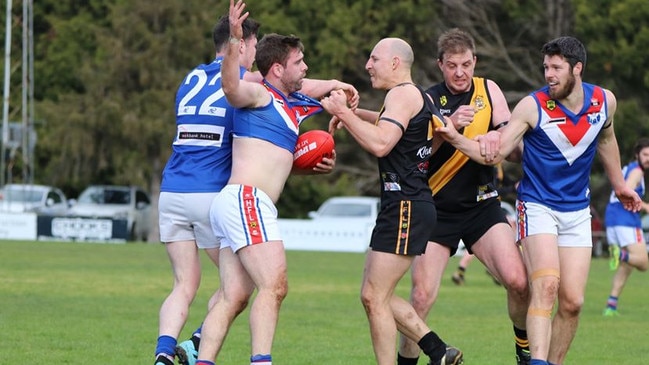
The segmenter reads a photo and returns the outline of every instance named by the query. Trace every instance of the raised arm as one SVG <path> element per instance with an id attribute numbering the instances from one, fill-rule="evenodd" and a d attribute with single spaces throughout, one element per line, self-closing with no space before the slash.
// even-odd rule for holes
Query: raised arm
<path id="1" fill-rule="evenodd" d="M 230 22 L 230 38 L 226 48 L 221 69 L 222 87 L 229 104 L 238 108 L 264 106 L 270 101 L 270 95 L 261 84 L 247 81 L 240 79 L 240 65 L 239 56 L 243 50 L 242 47 L 247 47 L 243 41 L 243 30 L 242 25 L 244 20 L 249 16 L 249 12 L 244 13 L 245 5 L 241 0 L 234 4 L 234 0 L 230 0 L 229 20 Z"/>

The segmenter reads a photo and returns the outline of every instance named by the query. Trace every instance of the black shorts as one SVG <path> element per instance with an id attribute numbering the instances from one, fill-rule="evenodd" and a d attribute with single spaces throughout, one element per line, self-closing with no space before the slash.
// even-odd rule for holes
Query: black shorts
<path id="1" fill-rule="evenodd" d="M 427 243 L 430 239 L 435 227 L 436 215 L 435 204 L 431 201 L 405 201 L 394 201 L 382 206 L 377 218 L 375 227 L 373 231 L 370 246 L 375 251 L 377 251 L 409 256 L 420 255 L 424 253 Z"/>
<path id="2" fill-rule="evenodd" d="M 474 208 L 461 212 L 446 212 L 442 210 L 437 210 L 437 221 L 436 228 L 432 236 L 432 241 L 438 243 L 451 249 L 451 255 L 457 251 L 459 245 L 459 241 L 462 240 L 469 253 L 472 253 L 471 246 L 487 232 L 494 224 L 503 223 L 509 224 L 497 198 L 486 200 Z"/>

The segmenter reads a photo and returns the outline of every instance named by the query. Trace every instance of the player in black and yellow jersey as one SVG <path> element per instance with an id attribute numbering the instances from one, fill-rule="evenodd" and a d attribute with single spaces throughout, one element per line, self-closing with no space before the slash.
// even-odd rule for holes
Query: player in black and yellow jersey
<path id="1" fill-rule="evenodd" d="M 433 238 L 428 244 L 424 255 L 415 258 L 412 268 L 412 289 L 411 298 L 413 306 L 422 318 L 426 318 L 437 296 L 444 271 L 450 256 L 455 253 L 461 239 L 469 252 L 474 254 L 507 290 L 508 313 L 513 323 L 516 342 L 517 365 L 529 364 L 529 348 L 525 328 L 529 295 L 526 271 L 510 225 L 501 209 L 492 166 L 483 166 L 471 160 L 445 141 L 430 158 L 429 181 L 437 210 L 437 223 Z M 442 34 L 438 40 L 438 65 L 445 80 L 427 90 L 442 114 L 450 117 L 455 127 L 469 139 L 506 126 L 511 114 L 504 96 L 496 82 L 473 76 L 477 58 L 474 41 L 470 35 L 460 29 L 452 29 Z M 418 346 L 402 336 L 398 359 L 398 365 L 417 364 Z"/>

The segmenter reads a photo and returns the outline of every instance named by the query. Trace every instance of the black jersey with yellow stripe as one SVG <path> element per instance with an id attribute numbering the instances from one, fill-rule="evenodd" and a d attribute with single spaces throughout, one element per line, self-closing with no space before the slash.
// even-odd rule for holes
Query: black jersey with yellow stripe
<path id="1" fill-rule="evenodd" d="M 438 150 L 431 156 L 429 168 L 429 185 L 433 193 L 437 209 L 443 211 L 458 212 L 474 207 L 484 200 L 498 196 L 495 184 L 494 167 L 482 165 L 471 160 L 447 142 L 444 142 Z M 452 94 L 444 82 L 429 88 L 426 92 L 432 97 L 433 101 L 443 115 L 448 117 L 462 105 L 473 105 L 475 112 L 474 121 L 459 131 L 470 140 L 479 135 L 484 134 L 493 129 L 492 122 L 492 104 L 485 78 L 474 77 L 470 91 L 459 94 Z"/>

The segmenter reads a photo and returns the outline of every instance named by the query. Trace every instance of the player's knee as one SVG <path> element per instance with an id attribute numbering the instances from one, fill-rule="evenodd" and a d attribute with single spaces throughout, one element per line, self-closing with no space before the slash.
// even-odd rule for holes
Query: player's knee
<path id="1" fill-rule="evenodd" d="M 229 313 L 233 313 L 236 317 L 238 315 L 246 309 L 249 303 L 250 297 L 249 295 L 235 295 L 229 294 L 231 295 L 226 295 L 218 300 L 222 300 L 224 307 L 228 309 L 224 310 Z"/>
<path id="2" fill-rule="evenodd" d="M 178 282 L 174 285 L 171 296 L 177 297 L 182 297 L 182 300 L 187 302 L 191 304 L 195 298 L 198 289 L 198 285 L 192 285 L 191 283 L 183 282 Z"/>
<path id="3" fill-rule="evenodd" d="M 502 281 L 504 286 L 508 291 L 517 295 L 518 296 L 527 296 L 529 292 L 529 284 L 526 276 L 524 270 L 523 272 L 510 274 L 504 277 Z"/>
<path id="4" fill-rule="evenodd" d="M 559 302 L 558 311 L 562 313 L 564 316 L 573 317 L 577 317 L 580 313 L 584 303 L 584 299 L 583 295 L 577 296 L 572 295 L 565 298 L 560 298 Z"/>
<path id="5" fill-rule="evenodd" d="M 414 286 L 411 293 L 411 299 L 413 308 L 419 313 L 422 312 L 427 312 L 433 305 L 436 300 L 436 294 L 420 286 Z"/>
<path id="6" fill-rule="evenodd" d="M 518 281 L 514 283 L 510 283 L 510 286 L 507 286 L 507 290 L 510 296 L 511 297 L 516 298 L 517 301 L 522 302 L 528 302 L 530 297 L 530 293 L 529 286 L 527 280 L 523 280 L 522 286 Z"/>
<path id="7" fill-rule="evenodd" d="M 367 313 L 370 313 L 373 303 L 373 297 L 368 293 L 365 291 L 361 291 L 360 300 Z"/>
<path id="8" fill-rule="evenodd" d="M 280 303 L 284 300 L 288 293 L 288 282 L 285 277 L 280 279 L 272 286 L 270 290 L 270 294 L 274 297 L 277 302 L 278 303 Z"/>
<path id="9" fill-rule="evenodd" d="M 560 279 L 559 271 L 555 269 L 541 269 L 531 274 L 530 279 L 533 291 L 532 295 L 536 297 L 541 297 L 543 301 L 550 303 L 554 303 L 554 300 L 557 298 L 558 294 Z"/>
<path id="10" fill-rule="evenodd" d="M 237 316 L 245 310 L 249 303 L 250 296 L 239 300 L 234 303 L 234 312 L 235 312 Z"/>
<path id="11" fill-rule="evenodd" d="M 276 292 L 277 297 L 279 302 L 283 301 L 286 297 L 288 293 L 288 282 L 289 281 L 285 280 L 278 286 L 278 290 Z"/>
<path id="12" fill-rule="evenodd" d="M 640 260 L 636 266 L 635 266 L 638 271 L 644 272 L 648 270 L 649 266 L 649 256 L 648 256 L 643 253 Z"/>
<path id="13" fill-rule="evenodd" d="M 361 290 L 360 300 L 362 304 L 365 309 L 366 313 L 371 313 L 375 307 L 379 306 L 379 299 L 376 294 L 374 290 L 373 290 L 367 286 L 363 286 Z"/>

